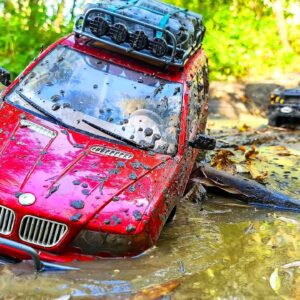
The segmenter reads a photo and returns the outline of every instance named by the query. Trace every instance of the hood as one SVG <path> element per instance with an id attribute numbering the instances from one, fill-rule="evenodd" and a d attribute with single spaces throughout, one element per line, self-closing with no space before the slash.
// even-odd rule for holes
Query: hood
<path id="1" fill-rule="evenodd" d="M 22 111 L 4 102 L 0 115 L 0 195 L 1 203 L 17 210 L 22 210 L 29 214 L 49 218 L 64 222 L 68 220 L 77 221 L 73 218 L 80 218 L 80 223 L 85 223 L 124 190 L 167 160 L 165 155 L 155 154 L 114 142 L 94 138 L 62 127 Z M 36 202 L 25 209 L 18 201 L 18 197 L 25 192 L 35 194 Z"/>

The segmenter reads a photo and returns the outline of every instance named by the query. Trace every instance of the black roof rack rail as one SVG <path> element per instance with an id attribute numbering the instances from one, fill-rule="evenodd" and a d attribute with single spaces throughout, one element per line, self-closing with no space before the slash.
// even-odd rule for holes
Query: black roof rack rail
<path id="1" fill-rule="evenodd" d="M 183 49 L 172 32 L 164 28 L 135 19 L 105 8 L 95 7 L 89 9 L 81 16 L 77 20 L 74 27 L 75 37 L 85 36 L 93 40 L 109 46 L 115 49 L 134 56 L 137 58 L 143 58 L 150 62 L 181 67 L 183 67 L 190 56 L 202 46 L 202 42 L 205 32 L 205 28 L 203 24 L 200 31 L 195 32 L 195 36 L 194 41 L 188 49 Z M 129 31 L 126 25 L 138 25 L 140 31 Z M 153 37 L 148 37 L 144 31 L 153 31 Z M 196 16 L 195 13 L 190 15 Z M 179 10 L 182 12 L 187 10 Z"/>

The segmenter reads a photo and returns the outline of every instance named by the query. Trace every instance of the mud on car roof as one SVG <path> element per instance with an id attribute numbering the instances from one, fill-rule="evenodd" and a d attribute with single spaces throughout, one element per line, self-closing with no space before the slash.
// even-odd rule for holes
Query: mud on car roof
<path id="1" fill-rule="evenodd" d="M 74 31 L 77 38 L 84 36 L 89 38 L 96 42 L 101 46 L 135 57 L 137 59 L 146 60 L 150 63 L 183 67 L 190 56 L 201 47 L 205 32 L 202 16 L 174 6 L 153 0 L 149 1 L 141 0 L 117 0 L 115 1 L 108 1 L 101 3 L 87 5 L 86 9 L 83 15 L 79 17 L 75 24 Z"/>

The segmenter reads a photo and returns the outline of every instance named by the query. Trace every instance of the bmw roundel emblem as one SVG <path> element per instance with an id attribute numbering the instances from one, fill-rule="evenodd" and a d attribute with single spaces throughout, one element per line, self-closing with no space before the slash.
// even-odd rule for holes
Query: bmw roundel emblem
<path id="1" fill-rule="evenodd" d="M 24 206 L 28 206 L 33 204 L 34 203 L 36 199 L 34 195 L 30 193 L 23 193 L 25 194 L 21 194 L 18 199 L 20 204 Z"/>

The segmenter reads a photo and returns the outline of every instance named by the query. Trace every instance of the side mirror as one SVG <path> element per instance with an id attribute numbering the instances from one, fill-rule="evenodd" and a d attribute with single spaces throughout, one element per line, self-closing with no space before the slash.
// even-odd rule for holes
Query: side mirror
<path id="1" fill-rule="evenodd" d="M 11 77 L 10 73 L 6 70 L 4 68 L 0 67 L 0 83 L 4 85 L 5 86 L 6 86 L 10 85 L 11 81 Z"/>
<path id="2" fill-rule="evenodd" d="M 195 148 L 205 150 L 214 150 L 216 146 L 216 140 L 213 138 L 207 135 L 203 134 L 199 134 L 192 140 L 188 142 L 189 146 L 190 146 L 193 148 Z"/>

